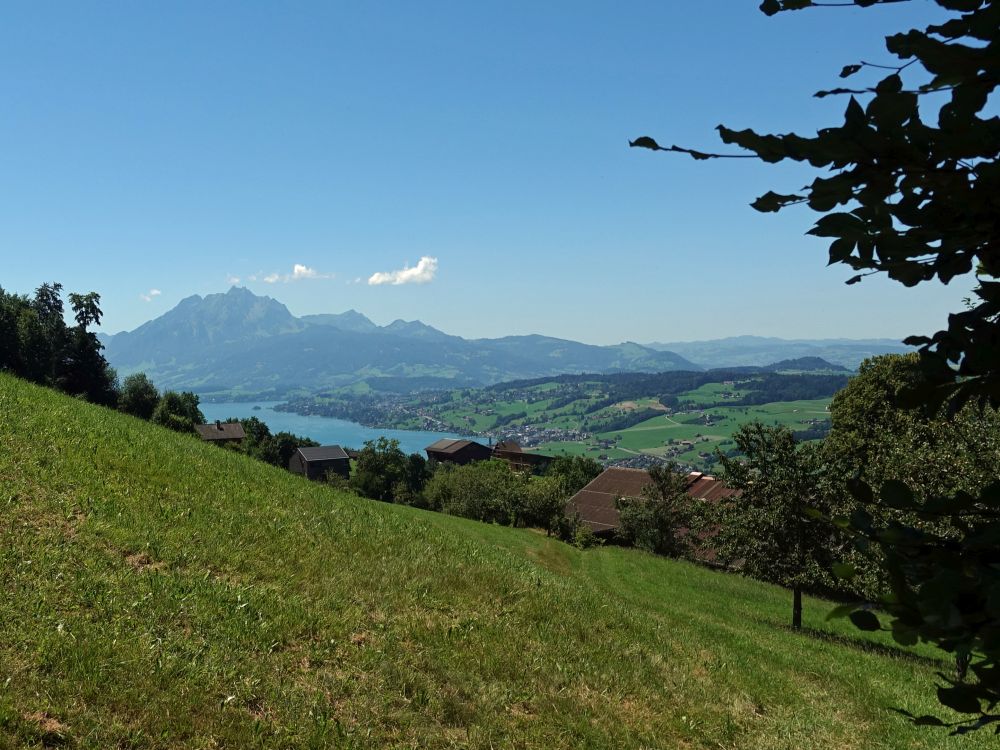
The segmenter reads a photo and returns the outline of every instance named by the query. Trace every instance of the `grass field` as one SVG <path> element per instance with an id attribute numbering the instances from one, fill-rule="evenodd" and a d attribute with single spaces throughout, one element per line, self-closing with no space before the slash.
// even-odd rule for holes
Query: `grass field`
<path id="1" fill-rule="evenodd" d="M 809 420 L 825 420 L 829 418 L 828 408 L 831 398 L 815 400 L 784 402 L 744 407 L 718 406 L 696 411 L 681 411 L 666 415 L 659 415 L 626 429 L 600 433 L 592 440 L 582 443 L 547 443 L 539 447 L 539 451 L 555 454 L 565 453 L 569 455 L 595 455 L 596 440 L 615 440 L 615 448 L 600 450 L 611 458 L 621 458 L 643 453 L 696 465 L 704 463 L 699 453 L 713 454 L 717 447 L 725 450 L 731 447 L 731 436 L 743 424 L 757 420 L 769 425 L 784 425 L 795 431 L 810 427 Z M 691 442 L 690 446 L 680 445 L 683 441 Z M 719 384 L 709 384 L 700 390 Z"/>
<path id="2" fill-rule="evenodd" d="M 902 650 L 883 633 L 861 634 L 842 621 L 825 622 L 829 604 L 807 598 L 803 633 L 788 631 L 789 595 L 783 589 L 622 549 L 577 550 L 541 535 L 367 501 L 314 484 L 231 452 L 0 375 L 0 674 L 0 748 L 67 746 L 77 748 L 776 748 L 976 748 L 993 746 L 992 736 L 950 740 L 939 730 L 911 727 L 890 710 L 896 706 L 920 714 L 935 710 L 934 671 L 946 666 L 931 649 Z"/>

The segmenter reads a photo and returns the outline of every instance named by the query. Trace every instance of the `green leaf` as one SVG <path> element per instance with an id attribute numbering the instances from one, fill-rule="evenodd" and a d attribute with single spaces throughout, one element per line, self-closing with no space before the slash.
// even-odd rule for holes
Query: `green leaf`
<path id="1" fill-rule="evenodd" d="M 817 520 L 824 521 L 828 520 L 827 515 L 820 510 L 812 506 L 804 508 L 803 512 L 806 517 L 811 518 Z"/>
<path id="2" fill-rule="evenodd" d="M 876 86 L 876 92 L 880 94 L 887 93 L 899 93 L 902 89 L 902 80 L 900 76 L 894 73 L 881 80 Z"/>
<path id="3" fill-rule="evenodd" d="M 864 233 L 865 222 L 850 212 L 838 212 L 825 215 L 818 220 L 808 234 L 821 237 L 857 237 Z"/>
<path id="4" fill-rule="evenodd" d="M 629 141 L 629 146 L 632 148 L 646 148 L 652 150 L 664 150 L 653 138 L 646 136 L 637 137 L 634 141 Z"/>
<path id="5" fill-rule="evenodd" d="M 845 261 L 850 258 L 856 245 L 856 241 L 852 238 L 844 237 L 836 240 L 830 245 L 828 265 Z"/>
<path id="6" fill-rule="evenodd" d="M 835 576 L 840 579 L 849 580 L 857 575 L 857 569 L 853 564 L 837 562 L 832 565 L 832 571 Z"/>
<path id="7" fill-rule="evenodd" d="M 855 499 L 864 504 L 870 504 L 874 500 L 874 495 L 870 486 L 862 480 L 855 478 L 847 480 L 847 487 L 849 492 Z"/>
<path id="8" fill-rule="evenodd" d="M 876 615 L 867 610 L 856 610 L 850 613 L 849 618 L 854 625 L 859 629 L 865 631 L 876 631 L 881 629 L 880 623 Z"/>
<path id="9" fill-rule="evenodd" d="M 791 194 L 779 194 L 769 190 L 768 192 L 754 201 L 751 205 L 755 210 L 762 212 L 776 212 L 788 204 L 802 200 L 802 196 Z"/>
<path id="10" fill-rule="evenodd" d="M 862 65 L 858 64 L 845 65 L 839 75 L 840 78 L 846 78 L 858 72 L 862 67 Z"/>
<path id="11" fill-rule="evenodd" d="M 885 482 L 882 487 L 880 493 L 880 497 L 883 502 L 890 507 L 901 510 L 907 510 L 915 508 L 917 505 L 912 492 L 904 483 L 898 480 L 893 479 Z"/>
<path id="12" fill-rule="evenodd" d="M 781 6 L 778 0 L 765 0 L 760 4 L 759 8 L 763 13 L 771 17 L 781 11 Z"/>

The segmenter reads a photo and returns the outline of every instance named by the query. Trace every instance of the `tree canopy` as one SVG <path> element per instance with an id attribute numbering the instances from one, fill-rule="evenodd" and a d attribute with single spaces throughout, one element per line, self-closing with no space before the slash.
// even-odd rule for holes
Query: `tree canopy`
<path id="1" fill-rule="evenodd" d="M 804 588 L 821 588 L 834 582 L 829 573 L 836 559 L 835 530 L 829 525 L 807 514 L 807 510 L 824 504 L 818 488 L 820 466 L 813 444 L 796 443 L 792 433 L 787 427 L 773 427 L 754 422 L 742 426 L 732 437 L 743 456 L 737 460 L 720 454 L 724 481 L 741 495 L 719 499 L 718 504 L 703 508 L 702 517 L 712 535 L 711 542 L 719 561 L 755 578 L 786 586 L 793 590 L 792 627 L 801 627 L 801 593 Z"/>
<path id="2" fill-rule="evenodd" d="M 816 97 L 848 96 L 842 124 L 820 129 L 815 136 L 758 133 L 751 129 L 717 128 L 722 142 L 741 147 L 763 162 L 799 161 L 821 170 L 809 186 L 795 192 L 768 192 L 751 204 L 759 211 L 772 212 L 803 204 L 821 215 L 808 233 L 829 240 L 829 264 L 842 263 L 859 272 L 847 281 L 851 285 L 876 272 L 909 286 L 936 279 L 946 283 L 970 271 L 976 274 L 975 302 L 968 309 L 950 315 L 946 327 L 931 335 L 915 335 L 906 341 L 920 346 L 927 368 L 941 387 L 939 397 L 986 397 L 1000 404 L 1000 279 L 1000 166 L 1000 117 L 987 115 L 991 98 L 1000 80 L 1000 7 L 991 0 L 934 0 L 953 16 L 945 22 L 886 36 L 886 51 L 899 62 L 852 61 L 839 72 L 841 78 L 883 73 L 882 78 L 854 87 L 837 87 L 815 93 Z M 725 158 L 745 155 L 711 153 L 678 146 L 663 147 L 646 135 L 630 142 L 630 146 L 685 153 L 697 159 Z M 767 15 L 825 5 L 850 5 L 799 0 L 765 0 L 760 7 Z M 855 0 L 853 5 L 870 6 L 902 0 Z"/>
<path id="3" fill-rule="evenodd" d="M 68 326 L 64 317 L 65 310 L 62 298 L 62 285 L 58 283 L 42 283 L 31 297 L 8 293 L 0 288 L 0 370 L 6 370 L 18 376 L 106 406 L 115 406 L 118 399 L 118 385 L 116 375 L 101 353 L 103 346 L 89 327 L 101 324 L 100 295 L 94 292 L 68 295 L 77 325 Z"/>
<path id="4" fill-rule="evenodd" d="M 847 96 L 843 122 L 819 130 L 814 136 L 763 133 L 719 125 L 721 141 L 750 153 L 712 153 L 679 146 L 662 146 L 647 135 L 630 142 L 630 146 L 686 154 L 696 159 L 755 158 L 771 164 L 788 160 L 807 163 L 819 171 L 811 184 L 794 192 L 767 192 L 752 204 L 758 211 L 773 212 L 801 204 L 820 215 L 808 233 L 828 240 L 828 263 L 846 265 L 856 272 L 846 283 L 854 284 L 879 272 L 908 287 L 935 280 L 946 283 L 972 272 L 976 285 L 966 309 L 952 313 L 939 331 L 906 339 L 919 348 L 924 380 L 907 387 L 906 401 L 933 414 L 946 401 L 953 417 L 970 401 L 1000 406 L 1000 125 L 994 94 L 1000 82 L 1000 6 L 993 0 L 933 0 L 949 17 L 922 29 L 910 28 L 885 37 L 889 61 L 846 61 L 839 77 L 864 81 L 855 87 L 840 86 L 815 93 L 817 97 Z M 835 520 L 854 535 L 859 549 L 871 544 L 880 551 L 891 589 L 880 601 L 890 615 L 892 634 L 903 644 L 925 639 L 956 655 L 960 666 L 966 663 L 974 680 L 967 681 L 964 667 L 937 692 L 941 703 L 973 716 L 954 728 L 959 733 L 1000 722 L 1000 480 L 974 491 L 933 487 L 921 479 L 921 490 L 894 476 L 873 482 L 856 475 L 850 484 L 859 509 Z M 864 0 L 821 2 L 810 0 L 764 0 L 760 7 L 767 14 L 828 6 L 905 5 L 909 0 Z M 847 608 L 856 624 L 869 630 L 881 627 L 878 617 L 867 610 Z M 910 515 L 884 520 L 887 507 Z M 912 717 L 921 724 L 942 724 L 938 718 Z"/>

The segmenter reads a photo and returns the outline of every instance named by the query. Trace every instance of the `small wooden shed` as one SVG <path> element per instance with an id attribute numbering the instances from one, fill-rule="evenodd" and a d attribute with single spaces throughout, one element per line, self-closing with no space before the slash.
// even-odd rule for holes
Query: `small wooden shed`
<path id="1" fill-rule="evenodd" d="M 493 457 L 506 461 L 513 470 L 540 474 L 553 459 L 551 456 L 530 452 L 525 452 L 517 442 L 508 440 L 498 443 L 493 449 Z"/>
<path id="2" fill-rule="evenodd" d="M 204 441 L 218 444 L 233 443 L 239 444 L 245 437 L 245 432 L 241 422 L 222 422 L 217 420 L 213 423 L 195 425 L 195 430 Z"/>
<path id="3" fill-rule="evenodd" d="M 330 471 L 338 474 L 346 479 L 350 478 L 350 458 L 341 446 L 337 445 L 315 447 L 299 447 L 289 460 L 289 471 L 302 475 L 311 480 L 323 480 Z"/>
<path id="4" fill-rule="evenodd" d="M 426 447 L 426 452 L 429 460 L 459 464 L 467 464 L 474 461 L 487 460 L 492 457 L 492 449 L 475 441 L 459 439 L 441 439 Z"/>

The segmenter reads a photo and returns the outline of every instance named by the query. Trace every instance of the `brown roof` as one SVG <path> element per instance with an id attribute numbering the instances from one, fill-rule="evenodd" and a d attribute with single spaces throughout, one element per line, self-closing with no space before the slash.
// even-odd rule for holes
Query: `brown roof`
<path id="1" fill-rule="evenodd" d="M 430 451 L 442 453 L 455 453 L 470 445 L 478 445 L 484 449 L 488 446 L 483 446 L 474 441 L 458 439 L 441 439 L 426 447 L 425 451 Z"/>
<path id="2" fill-rule="evenodd" d="M 308 447 L 301 447 L 297 449 L 298 452 L 306 462 L 315 461 L 340 460 L 344 460 L 349 458 L 348 454 L 338 445 L 328 445 L 330 446 Z"/>
<path id="3" fill-rule="evenodd" d="M 618 497 L 641 497 L 645 488 L 653 483 L 647 470 L 612 467 L 605 470 L 570 499 L 566 506 L 567 516 L 579 513 L 580 519 L 596 533 L 613 531 L 619 524 L 619 512 L 614 503 Z M 739 493 L 725 485 L 722 481 L 699 472 L 690 472 L 687 492 L 691 497 L 712 502 Z"/>
<path id="4" fill-rule="evenodd" d="M 237 440 L 245 438 L 245 430 L 240 422 L 218 422 L 212 423 L 195 425 L 195 430 L 203 440 L 209 441 L 222 440 Z"/>
<path id="5" fill-rule="evenodd" d="M 496 444 L 494 448 L 495 451 L 522 452 L 522 448 L 517 442 L 510 440 L 502 441 Z"/>

